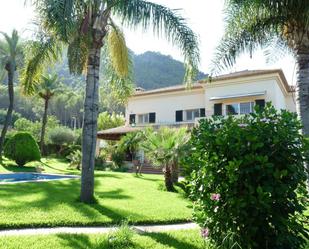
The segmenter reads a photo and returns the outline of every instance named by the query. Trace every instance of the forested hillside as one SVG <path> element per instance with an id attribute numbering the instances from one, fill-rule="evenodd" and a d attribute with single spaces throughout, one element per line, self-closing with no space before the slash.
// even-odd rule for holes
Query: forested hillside
<path id="1" fill-rule="evenodd" d="M 134 69 L 135 83 L 139 86 L 146 89 L 153 89 L 175 85 L 183 83 L 183 80 L 185 72 L 184 68 L 183 63 L 178 61 L 174 59 L 170 56 L 163 55 L 159 53 L 150 51 L 139 55 L 134 55 L 133 62 L 134 60 Z M 199 72 L 197 79 L 201 79 L 206 77 L 205 73 Z"/>
<path id="2" fill-rule="evenodd" d="M 157 52 L 151 52 L 149 51 L 139 55 L 134 54 L 131 50 L 131 54 L 133 62 L 134 80 L 137 86 L 141 87 L 145 89 L 153 89 L 175 85 L 183 83 L 183 80 L 185 72 L 184 68 L 183 63 L 172 58 L 171 56 L 163 55 Z M 67 59 L 65 57 L 62 62 L 58 63 L 56 67 L 59 77 L 63 83 L 74 87 L 81 86 L 84 82 L 82 77 L 70 75 L 67 63 Z M 197 79 L 201 79 L 206 77 L 206 74 L 199 72 Z"/>

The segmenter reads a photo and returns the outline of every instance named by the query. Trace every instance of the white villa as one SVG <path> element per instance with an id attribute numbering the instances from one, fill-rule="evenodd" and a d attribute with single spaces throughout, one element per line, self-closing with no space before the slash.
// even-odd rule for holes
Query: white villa
<path id="1" fill-rule="evenodd" d="M 104 139 L 117 140 L 123 135 L 127 133 L 146 126 L 170 126 L 174 127 L 185 126 L 193 126 L 199 118 L 208 117 L 214 115 L 239 115 L 249 113 L 253 111 L 254 105 L 264 106 L 266 102 L 271 102 L 276 109 L 286 109 L 295 112 L 294 88 L 288 84 L 282 70 L 260 70 L 248 71 L 243 71 L 219 76 L 206 81 L 200 81 L 192 85 L 188 90 L 184 84 L 180 85 L 152 90 L 146 91 L 139 88 L 129 100 L 126 107 L 126 126 L 98 132 L 98 138 Z"/>

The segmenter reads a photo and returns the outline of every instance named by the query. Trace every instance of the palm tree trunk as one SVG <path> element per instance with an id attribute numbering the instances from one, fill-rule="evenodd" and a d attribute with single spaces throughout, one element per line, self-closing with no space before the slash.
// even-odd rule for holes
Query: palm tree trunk
<path id="1" fill-rule="evenodd" d="M 41 134 L 40 141 L 40 147 L 41 153 L 43 156 L 44 152 L 44 148 L 45 134 L 47 122 L 47 118 L 48 104 L 49 99 L 47 97 L 45 100 L 44 112 L 42 122 Z"/>
<path id="2" fill-rule="evenodd" d="M 178 183 L 179 177 L 179 168 L 178 163 L 177 161 L 173 161 L 172 166 L 172 179 L 173 183 Z"/>
<path id="3" fill-rule="evenodd" d="M 89 50 L 87 73 L 86 88 L 84 108 L 83 134 L 82 141 L 82 166 L 81 189 L 81 193 L 80 198 L 82 202 L 89 203 L 93 201 L 94 197 L 94 168 L 96 147 L 97 127 L 98 106 L 99 96 L 98 92 L 99 88 L 99 80 L 100 58 L 100 47 L 95 47 Z"/>
<path id="4" fill-rule="evenodd" d="M 303 127 L 303 134 L 307 136 L 309 136 L 309 44 L 303 48 L 298 50 L 296 55 L 297 69 L 296 95 L 296 106 L 297 112 L 302 121 Z"/>
<path id="5" fill-rule="evenodd" d="M 12 119 L 12 114 L 14 106 L 14 79 L 15 65 L 12 63 L 11 63 L 7 65 L 6 68 L 8 72 L 8 87 L 9 101 L 9 105 L 4 125 L 1 133 L 0 142 L 0 162 L 2 159 L 2 155 L 5 138 L 7 131 Z"/>
<path id="6" fill-rule="evenodd" d="M 171 168 L 168 164 L 165 167 L 164 175 L 165 179 L 165 183 L 166 189 L 168 192 L 173 192 L 174 190 L 172 175 Z"/>

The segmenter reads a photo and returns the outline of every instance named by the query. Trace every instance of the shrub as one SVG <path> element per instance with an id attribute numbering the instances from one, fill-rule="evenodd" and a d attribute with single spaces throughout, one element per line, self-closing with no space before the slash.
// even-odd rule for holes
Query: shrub
<path id="1" fill-rule="evenodd" d="M 28 133 L 17 133 L 11 138 L 6 142 L 4 150 L 4 155 L 8 158 L 15 161 L 18 166 L 23 166 L 28 162 L 40 160 L 41 157 L 38 145 L 32 136 Z"/>
<path id="2" fill-rule="evenodd" d="M 133 240 L 134 232 L 129 226 L 127 222 L 123 222 L 121 226 L 116 230 L 108 235 L 108 248 L 115 249 L 131 248 L 132 245 L 133 247 Z"/>
<path id="3" fill-rule="evenodd" d="M 77 151 L 81 151 L 82 150 L 81 145 L 71 144 L 70 144 L 66 146 L 62 149 L 61 154 L 62 157 L 67 157 L 71 154 Z"/>
<path id="4" fill-rule="evenodd" d="M 78 170 L 82 169 L 81 168 L 82 160 L 82 154 L 80 150 L 77 150 L 71 153 L 71 154 L 67 156 L 67 158 L 70 162 L 69 168 L 74 168 Z"/>
<path id="5" fill-rule="evenodd" d="M 99 155 L 95 158 L 95 168 L 98 170 L 105 170 L 106 167 L 105 164 L 107 160 L 108 155 L 106 150 L 100 150 L 100 151 Z"/>
<path id="6" fill-rule="evenodd" d="M 111 159 L 113 163 L 114 163 L 117 168 L 121 167 L 125 159 L 125 153 L 120 149 L 115 149 L 111 154 Z"/>
<path id="7" fill-rule="evenodd" d="M 304 165 L 308 159 L 306 152 L 309 146 L 299 131 L 301 126 L 296 114 L 283 110 L 279 113 L 268 104 L 266 109 L 240 118 L 230 117 L 226 118 L 218 117 L 201 121 L 198 127 L 193 130 L 191 140 L 191 154 L 186 162 L 192 166 L 191 183 L 191 198 L 195 201 L 194 212 L 194 218 L 203 228 L 206 236 L 215 244 L 220 246 L 222 241 L 231 233 L 240 245 L 243 249 L 267 249 L 300 248 L 305 242 L 303 235 L 309 235 L 303 225 L 305 218 L 303 214 L 305 207 L 305 202 L 308 197 L 305 182 L 307 178 Z"/>
<path id="8" fill-rule="evenodd" d="M 74 131 L 73 132 L 70 128 L 64 127 L 59 126 L 50 131 L 48 135 L 52 144 L 58 145 L 60 146 L 64 145 L 73 144 L 76 138 Z"/>
<path id="9" fill-rule="evenodd" d="M 40 140 L 41 135 L 41 131 L 42 123 L 39 121 L 37 121 L 33 122 L 25 118 L 21 118 L 17 120 L 14 125 L 15 129 L 20 132 L 26 132 L 31 134 L 38 143 Z M 53 129 L 58 126 L 59 121 L 53 116 L 48 116 L 48 120 L 46 129 L 46 133 L 48 133 Z M 45 139 L 45 141 L 48 145 L 50 142 L 48 135 Z"/>

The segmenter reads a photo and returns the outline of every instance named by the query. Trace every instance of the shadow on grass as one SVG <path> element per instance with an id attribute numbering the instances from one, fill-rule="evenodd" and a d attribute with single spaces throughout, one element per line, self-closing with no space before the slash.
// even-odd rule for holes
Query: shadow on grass
<path id="1" fill-rule="evenodd" d="M 113 249 L 113 246 L 109 245 L 108 240 L 108 235 L 102 235 L 99 239 L 92 240 L 86 235 L 78 235 L 58 234 L 57 237 L 61 239 L 61 244 L 62 242 L 63 247 L 76 248 L 81 248 L 104 249 Z M 183 249 L 201 249 L 202 245 L 200 247 L 173 237 L 167 234 L 163 233 L 147 233 L 138 236 L 143 237 L 147 239 L 153 240 L 159 245 L 167 246 L 168 248 Z M 134 236 L 133 241 L 133 245 L 128 248 L 133 249 L 148 249 L 148 243 L 144 244 L 143 242 L 139 240 L 137 236 Z"/>
<path id="2" fill-rule="evenodd" d="M 122 194 L 123 190 L 119 189 L 102 192 L 96 192 L 99 194 L 99 203 L 91 204 L 85 204 L 79 201 L 80 180 L 67 180 L 65 181 L 60 181 L 41 183 L 43 182 L 33 183 L 27 183 L 0 185 L 0 200 L 7 204 L 2 204 L 1 212 L 10 214 L 23 212 L 27 209 L 38 210 L 45 213 L 47 219 L 35 218 L 31 221 L 27 220 L 15 223 L 11 219 L 0 221 L 0 229 L 15 227 L 26 227 L 67 226 L 81 226 L 85 225 L 98 226 L 112 224 L 117 224 L 124 220 L 130 220 L 130 216 L 135 220 L 145 220 L 146 217 L 140 215 L 134 211 L 117 208 L 112 208 L 102 204 L 100 201 L 105 199 L 124 200 L 129 199 L 132 197 Z M 65 216 L 59 216 L 56 221 L 50 222 L 49 215 L 57 215 L 61 210 L 63 203 L 69 208 L 78 215 L 82 217 L 87 217 L 87 221 L 81 221 L 77 219 L 67 220 Z"/>
<path id="3" fill-rule="evenodd" d="M 190 243 L 183 241 L 181 241 L 168 234 L 164 233 L 147 233 L 145 234 L 140 235 L 142 236 L 149 237 L 154 240 L 158 243 L 170 247 L 168 248 L 187 249 L 202 249 Z"/>
<path id="4" fill-rule="evenodd" d="M 121 194 L 124 192 L 123 189 L 118 188 L 118 189 L 110 191 L 106 191 L 102 192 L 96 191 L 96 196 L 100 197 L 98 198 L 107 199 L 132 199 L 132 197 L 127 195 Z"/>
<path id="5" fill-rule="evenodd" d="M 105 249 L 109 248 L 108 244 L 106 239 L 103 239 L 95 240 L 95 242 L 91 241 L 87 235 L 74 235 L 60 234 L 55 235 L 62 240 L 62 243 L 63 247 L 76 248 L 76 249 L 81 248 L 101 249 Z M 103 236 L 101 237 L 105 238 L 107 237 Z"/>
<path id="6" fill-rule="evenodd" d="M 21 167 L 13 164 L 3 164 L 2 167 L 11 172 L 36 172 L 36 167 L 29 166 L 25 166 Z"/>
<path id="7" fill-rule="evenodd" d="M 162 179 L 156 179 L 147 177 L 147 174 L 146 176 L 144 175 L 136 175 L 135 173 L 134 178 L 136 178 L 142 180 L 151 181 L 155 182 L 162 181 Z"/>

